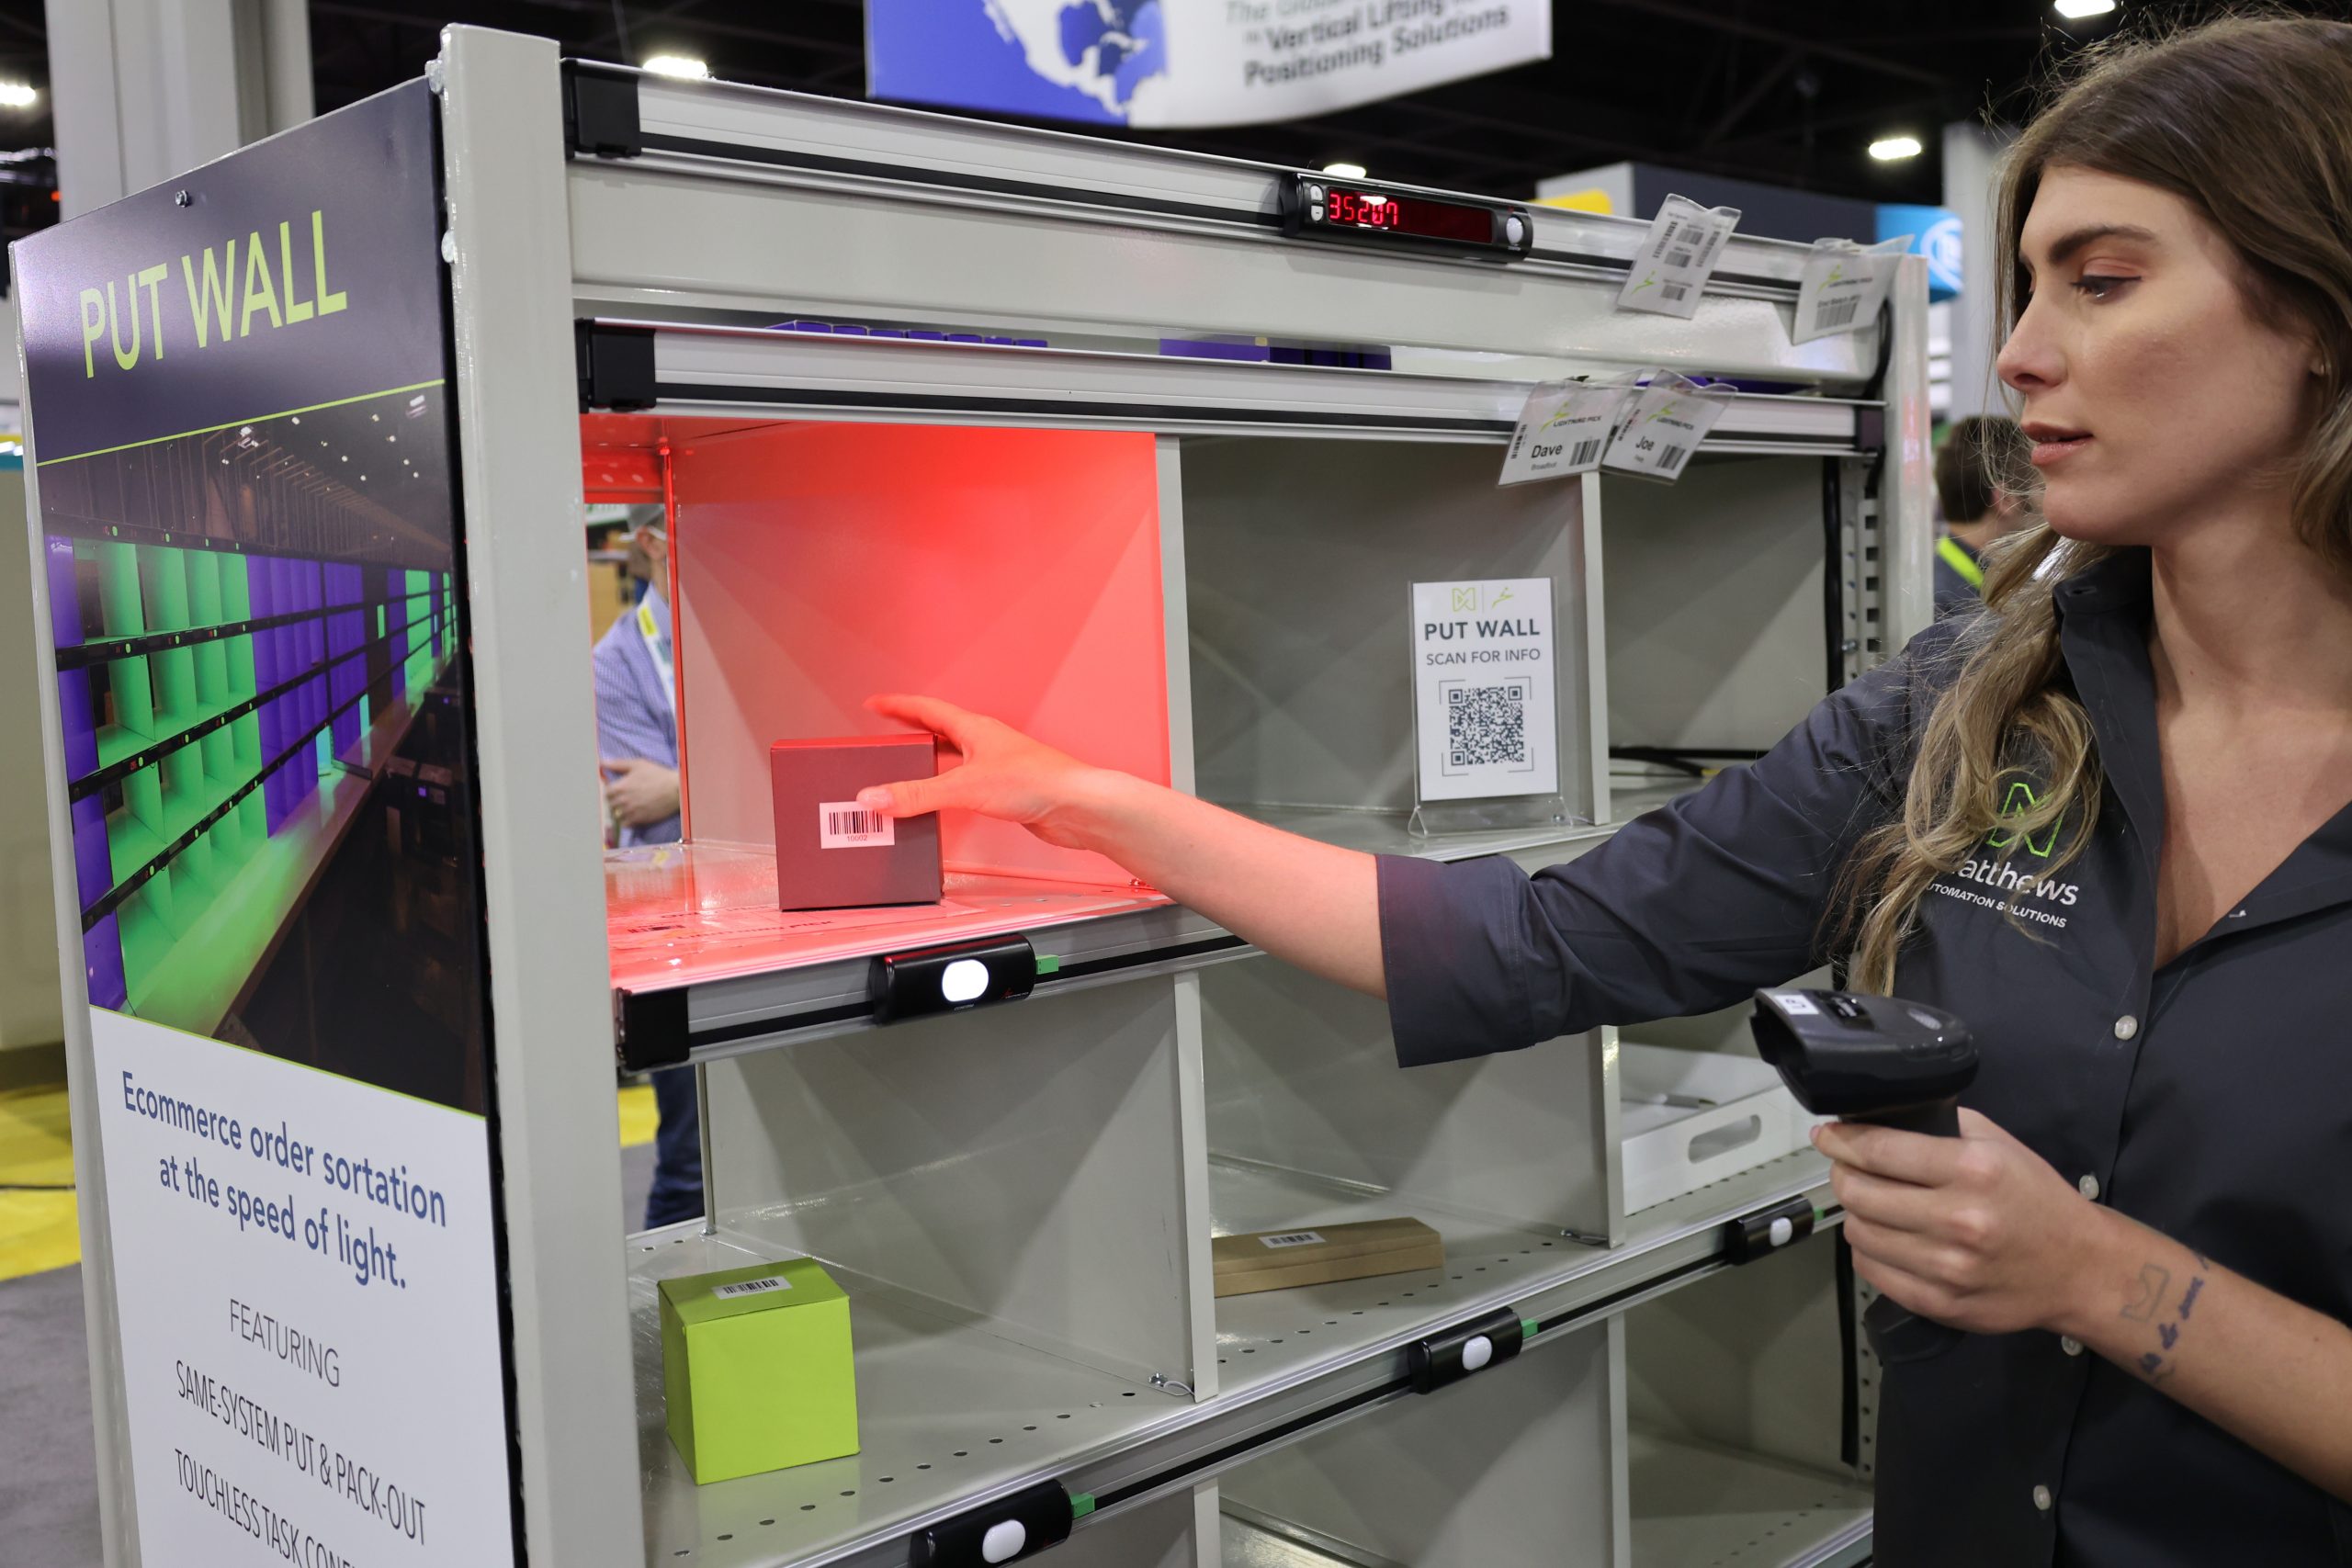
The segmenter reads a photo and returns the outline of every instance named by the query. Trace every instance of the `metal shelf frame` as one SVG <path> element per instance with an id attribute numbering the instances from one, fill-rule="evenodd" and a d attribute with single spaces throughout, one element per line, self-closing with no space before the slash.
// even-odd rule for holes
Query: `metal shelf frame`
<path id="1" fill-rule="evenodd" d="M 1882 563 L 1871 600 L 1889 648 L 1925 621 L 1928 527 L 1923 268 L 1907 264 L 1892 310 L 1871 330 L 1793 345 L 1788 333 L 1804 248 L 1737 237 L 1692 321 L 1614 310 L 1644 224 L 1536 209 L 1534 255 L 1508 265 L 1339 249 L 1283 236 L 1273 212 L 1280 169 L 922 113 L 599 70 L 588 101 L 545 41 L 453 28 L 429 75 L 443 104 L 472 645 L 523 1526 L 533 1559 L 600 1568 L 644 1561 L 899 1568 L 915 1532 L 1047 1481 L 1097 1501 L 1070 1553 L 1255 1458 L 1409 1399 L 1408 1348 L 1495 1307 L 1538 1325 L 1532 1356 L 1724 1267 L 1724 1223 L 1789 1199 L 1826 1202 L 1821 1162 L 1795 1155 L 1631 1217 L 1618 1212 L 1614 1052 L 1599 1037 L 1555 1046 L 1563 1105 L 1589 1097 L 1591 1246 L 1564 1234 L 1436 1306 L 1363 1281 L 1362 1325 L 1315 1342 L 1273 1331 L 1265 1306 L 1214 1307 L 1202 1281 L 1187 1330 L 1211 1360 L 1155 1391 L 1120 1373 L 1142 1353 L 1086 1340 L 1087 1309 L 1115 1305 L 1118 1281 L 1073 1283 L 1069 1320 L 1023 1341 L 967 1300 L 916 1302 L 1027 1358 L 1057 1331 L 1080 1348 L 1057 1375 L 1114 1411 L 951 1483 L 891 1481 L 889 1501 L 794 1528 L 834 1480 L 822 1465 L 699 1489 L 684 1479 L 639 1386 L 648 1271 L 716 1246 L 765 1245 L 790 1225 L 728 1186 L 752 1077 L 874 1043 L 863 957 L 691 985 L 661 1003 L 719 1098 L 715 1232 L 633 1237 L 626 1265 L 609 1233 L 618 1183 L 605 1042 L 630 1017 L 611 988 L 588 773 L 594 731 L 577 582 L 582 412 L 601 407 L 662 420 L 951 424 L 1152 432 L 1163 456 L 1191 436 L 1321 436 L 1427 445 L 1500 444 L 1532 378 L 1630 367 L 1668 367 L 1797 391 L 1742 394 L 1706 446 L 1713 461 L 1817 460 L 1841 475 L 1835 538 Z M 1212 1188 L 1201 1076 L 1200 971 L 1255 952 L 1194 912 L 1163 906 L 1036 930 L 1031 941 L 1059 964 L 1024 1021 L 1069 996 L 1148 1000 L 1133 1058 L 1176 1111 L 1162 1145 L 1105 1153 L 1120 1190 L 1170 1187 L 1137 1228 L 1165 1227 L 1179 1271 L 1204 1264 Z M 1164 338 L 1417 349 L 1407 372 L 1231 363 L 1151 353 Z M 1046 336 L 1045 349 L 769 330 L 806 318 Z M 1600 480 L 1559 488 L 1577 513 L 1576 559 L 1592 614 L 1607 602 L 1598 549 Z M 1590 849 L 1611 829 L 1566 825 L 1501 847 L 1531 869 Z M 876 1167 L 863 1197 L 915 1204 L 899 1173 Z M 1606 706 L 1597 630 L 1576 675 Z M 1593 710 L 1590 763 L 1606 775 L 1605 713 Z M 1018 1159 L 1019 1150 L 939 1148 L 939 1159 Z M 1819 693 L 1823 650 L 1799 637 L 1804 678 Z M 1171 588 L 1171 667 L 1183 648 L 1182 585 Z M 1173 782 L 1191 784 L 1190 736 L 1174 737 Z M 1833 536 L 1817 511 L 1803 520 L 1813 549 Z M 903 1280 L 872 1280 L 876 1297 L 912 1294 Z"/>

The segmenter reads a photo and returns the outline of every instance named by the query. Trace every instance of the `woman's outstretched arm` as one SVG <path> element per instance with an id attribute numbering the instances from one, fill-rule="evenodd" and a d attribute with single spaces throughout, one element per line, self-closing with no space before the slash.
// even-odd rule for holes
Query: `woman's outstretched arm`
<path id="1" fill-rule="evenodd" d="M 1283 832 L 1194 798 L 1113 770 L 1088 766 L 997 721 L 934 699 L 885 695 L 867 705 L 884 716 L 937 734 L 962 754 L 963 763 L 934 777 L 862 791 L 859 805 L 900 818 L 956 807 L 1025 825 L 1049 843 L 1101 853 L 1139 879 L 1280 959 L 1360 991 L 1385 996 L 1374 857 Z"/>

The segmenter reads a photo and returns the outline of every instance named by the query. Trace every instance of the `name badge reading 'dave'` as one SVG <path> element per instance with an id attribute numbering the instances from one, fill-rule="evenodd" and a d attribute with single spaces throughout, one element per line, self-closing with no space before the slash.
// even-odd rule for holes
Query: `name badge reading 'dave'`
<path id="1" fill-rule="evenodd" d="M 1596 383 L 1573 382 L 1540 384 L 1532 389 L 1519 417 L 1498 484 L 1506 486 L 1547 479 L 1567 477 L 1597 468 L 1627 402 L 1634 393 L 1633 377 L 1624 376 Z"/>

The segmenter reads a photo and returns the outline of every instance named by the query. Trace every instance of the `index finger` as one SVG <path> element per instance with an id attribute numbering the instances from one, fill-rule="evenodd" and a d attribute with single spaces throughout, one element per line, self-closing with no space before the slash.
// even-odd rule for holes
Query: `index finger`
<path id="1" fill-rule="evenodd" d="M 1839 1122 L 1822 1124 L 1814 1131 L 1815 1146 L 1833 1160 L 1875 1176 L 1921 1186 L 1942 1186 L 1954 1179 L 1963 1140 L 1860 1122 Z"/>
<path id="2" fill-rule="evenodd" d="M 958 750 L 970 751 L 967 740 L 981 716 L 940 699 L 905 694 L 888 694 L 869 697 L 864 705 L 876 714 L 928 730 L 947 739 Z"/>

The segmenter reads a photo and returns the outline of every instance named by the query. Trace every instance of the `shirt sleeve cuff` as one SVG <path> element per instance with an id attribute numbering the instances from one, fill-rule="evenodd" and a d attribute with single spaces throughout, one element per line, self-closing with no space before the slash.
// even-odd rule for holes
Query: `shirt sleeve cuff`
<path id="1" fill-rule="evenodd" d="M 1490 858 L 1449 864 L 1409 856 L 1377 857 L 1379 919 L 1390 1021 L 1399 1066 L 1413 1066 L 1522 1048 L 1533 1043 L 1517 975 L 1499 958 L 1492 936 L 1499 913 L 1515 910 L 1527 895 L 1525 874 L 1509 860 Z"/>

